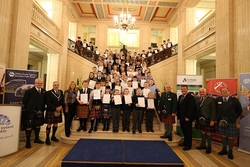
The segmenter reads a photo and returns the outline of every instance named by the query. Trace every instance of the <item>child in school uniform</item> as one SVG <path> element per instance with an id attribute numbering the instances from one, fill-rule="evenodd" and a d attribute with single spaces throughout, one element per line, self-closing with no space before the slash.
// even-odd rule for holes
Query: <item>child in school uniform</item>
<path id="1" fill-rule="evenodd" d="M 149 92 L 148 95 L 148 97 L 146 101 L 146 131 L 149 132 L 154 132 L 153 127 L 153 119 L 155 112 L 154 100 L 154 96 L 152 92 Z"/>
<path id="2" fill-rule="evenodd" d="M 130 132 L 130 117 L 132 109 L 132 101 L 132 97 L 129 93 L 129 89 L 127 88 L 125 88 L 123 93 L 122 100 L 122 108 L 121 106 L 122 114 L 122 131 L 125 132 L 125 131 Z M 129 102 L 129 98 L 131 101 L 131 102 Z"/>
<path id="3" fill-rule="evenodd" d="M 115 133 L 119 132 L 119 124 L 120 116 L 121 108 L 122 100 L 121 102 L 121 97 L 120 93 L 118 89 L 115 89 L 114 92 L 113 96 L 111 100 L 111 104 L 112 118 L 113 128 L 113 132 Z"/>
<path id="4" fill-rule="evenodd" d="M 110 93 L 111 91 L 110 86 L 106 86 L 105 89 L 105 93 L 103 94 L 102 101 L 102 109 L 103 123 L 103 127 L 102 131 L 109 131 L 110 119 L 111 115 L 112 117 L 111 106 L 110 102 L 111 100 L 111 93 Z"/>

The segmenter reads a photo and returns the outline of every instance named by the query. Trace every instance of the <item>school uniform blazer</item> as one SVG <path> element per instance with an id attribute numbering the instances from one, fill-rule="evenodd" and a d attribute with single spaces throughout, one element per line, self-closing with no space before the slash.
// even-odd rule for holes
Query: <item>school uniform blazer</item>
<path id="1" fill-rule="evenodd" d="M 184 95 L 180 95 L 177 103 L 177 115 L 178 119 L 185 120 L 183 119 L 187 118 L 191 121 L 193 121 L 195 117 L 197 109 L 197 108 L 194 96 L 189 93 L 187 93 L 185 97 L 181 102 L 181 100 L 183 96 Z"/>
<path id="2" fill-rule="evenodd" d="M 233 123 L 237 122 L 236 121 L 242 113 L 242 108 L 241 104 L 237 98 L 233 97 L 229 97 L 228 101 L 227 102 L 223 102 L 223 97 L 219 97 L 216 99 L 217 111 L 217 116 L 218 120 L 221 120 L 223 116 L 229 119 L 229 122 Z"/>
<path id="3" fill-rule="evenodd" d="M 176 114 L 177 110 L 177 97 L 176 93 L 170 92 L 169 93 L 163 92 L 160 98 L 159 103 L 158 109 L 161 111 L 164 110 L 164 106 L 170 116 L 173 112 L 174 113 Z"/>
<path id="4" fill-rule="evenodd" d="M 38 111 L 44 111 L 45 109 L 45 93 L 46 93 L 45 89 L 41 88 L 41 94 L 39 94 L 39 93 L 35 87 L 35 86 L 33 87 L 25 92 L 22 102 L 24 106 L 24 110 L 25 108 L 27 112 L 34 112 L 35 110 Z"/>

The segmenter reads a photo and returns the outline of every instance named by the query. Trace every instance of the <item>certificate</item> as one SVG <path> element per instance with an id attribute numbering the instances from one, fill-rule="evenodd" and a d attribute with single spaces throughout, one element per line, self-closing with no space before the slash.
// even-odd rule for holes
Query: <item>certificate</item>
<path id="1" fill-rule="evenodd" d="M 126 104 L 131 104 L 132 103 L 132 99 L 131 95 L 124 95 L 125 103 Z"/>
<path id="2" fill-rule="evenodd" d="M 101 99 L 101 90 L 99 89 L 100 90 L 94 89 L 93 92 L 94 94 L 93 99 L 97 100 L 95 99 Z"/>
<path id="3" fill-rule="evenodd" d="M 115 86 L 115 89 L 119 90 L 119 93 L 121 93 L 121 86 Z"/>
<path id="4" fill-rule="evenodd" d="M 105 86 L 101 86 L 100 89 L 101 89 L 101 93 L 104 94 L 105 92 L 105 88 L 106 90 Z"/>
<path id="5" fill-rule="evenodd" d="M 88 94 L 80 94 L 80 100 L 85 104 L 87 104 L 88 100 Z"/>
<path id="6" fill-rule="evenodd" d="M 96 82 L 97 81 L 91 80 L 89 82 L 88 88 L 93 89 L 94 89 Z"/>
<path id="7" fill-rule="evenodd" d="M 143 96 L 147 98 L 148 96 L 148 92 L 149 94 L 150 90 L 151 89 L 145 88 L 143 90 Z"/>
<path id="8" fill-rule="evenodd" d="M 114 95 L 114 101 L 115 105 L 119 105 L 122 104 L 121 96 L 119 95 Z"/>
<path id="9" fill-rule="evenodd" d="M 145 107 L 145 98 L 143 97 L 138 97 L 138 101 L 139 107 Z"/>
<path id="10" fill-rule="evenodd" d="M 102 71 L 103 70 L 103 66 L 99 66 L 98 69 L 98 71 Z"/>
<path id="11" fill-rule="evenodd" d="M 154 99 L 147 99 L 148 107 L 148 108 L 153 109 L 155 108 L 154 103 Z"/>
<path id="12" fill-rule="evenodd" d="M 135 89 L 139 88 L 138 87 L 138 82 L 136 81 L 132 81 L 132 87 Z"/>
<path id="13" fill-rule="evenodd" d="M 144 87 L 144 83 L 147 81 L 143 79 L 141 81 L 141 87 Z"/>
<path id="14" fill-rule="evenodd" d="M 110 94 L 104 94 L 103 97 L 103 103 L 106 104 L 110 104 Z"/>

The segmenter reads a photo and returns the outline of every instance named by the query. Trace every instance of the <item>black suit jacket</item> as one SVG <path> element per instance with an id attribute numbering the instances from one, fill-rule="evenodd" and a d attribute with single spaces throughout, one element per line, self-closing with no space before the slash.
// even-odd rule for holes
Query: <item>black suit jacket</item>
<path id="1" fill-rule="evenodd" d="M 44 111 L 45 109 L 45 95 L 46 91 L 45 90 L 41 88 L 41 94 L 39 94 L 39 93 L 35 87 L 35 86 L 33 87 L 25 92 L 22 102 L 24 106 L 24 109 L 28 112 L 40 111 Z"/>
<path id="2" fill-rule="evenodd" d="M 216 99 L 217 111 L 217 116 L 218 120 L 221 120 L 223 116 L 224 117 L 228 118 L 231 123 L 235 123 L 236 121 L 242 113 L 242 108 L 241 104 L 237 98 L 233 97 L 229 97 L 228 101 L 226 102 L 227 103 L 223 102 L 223 97 L 219 97 Z"/>
<path id="3" fill-rule="evenodd" d="M 202 101 L 201 103 L 199 98 L 196 99 L 199 100 L 198 105 L 198 111 L 197 115 L 199 119 L 200 116 L 206 117 L 205 118 L 212 121 L 216 121 L 217 118 L 216 117 L 217 115 L 216 114 L 217 110 L 216 112 L 216 106 L 215 99 L 211 97 L 207 96 L 206 96 L 204 100 L 203 99 L 203 103 Z"/>
<path id="4" fill-rule="evenodd" d="M 159 102 L 159 106 L 158 108 L 161 112 L 164 108 L 164 105 L 169 115 L 170 114 L 175 113 L 176 115 L 177 109 L 177 97 L 176 93 L 170 92 L 169 93 L 163 92 L 161 96 Z"/>
<path id="5" fill-rule="evenodd" d="M 197 110 L 197 108 L 194 96 L 189 93 L 187 93 L 185 97 L 181 102 L 181 100 L 183 96 L 184 95 L 180 95 L 177 103 L 177 115 L 178 119 L 185 120 L 183 119 L 187 118 L 191 121 L 193 121 L 195 117 Z"/>
<path id="6" fill-rule="evenodd" d="M 46 100 L 47 110 L 45 111 L 49 112 L 53 112 L 57 110 L 55 109 L 60 106 L 63 106 L 64 108 L 63 95 L 63 91 L 61 90 L 57 90 L 59 91 L 58 95 L 59 94 L 57 97 L 53 89 L 51 90 L 46 92 Z"/>

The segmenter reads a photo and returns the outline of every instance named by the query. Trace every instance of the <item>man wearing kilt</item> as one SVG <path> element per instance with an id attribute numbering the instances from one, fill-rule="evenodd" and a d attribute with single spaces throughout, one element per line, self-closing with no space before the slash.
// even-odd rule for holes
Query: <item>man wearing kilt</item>
<path id="1" fill-rule="evenodd" d="M 54 81 L 53 84 L 53 89 L 49 91 L 46 92 L 46 104 L 47 106 L 45 118 L 45 123 L 47 124 L 46 131 L 46 141 L 45 141 L 47 145 L 51 145 L 50 136 L 51 126 L 53 123 L 52 131 L 52 135 L 51 140 L 57 142 L 59 142 L 55 135 L 56 131 L 57 131 L 58 123 L 62 122 L 62 112 L 64 100 L 63 95 L 63 91 L 61 90 L 59 90 L 59 83 L 58 81 Z"/>
<path id="2" fill-rule="evenodd" d="M 35 86 L 32 88 L 26 91 L 25 93 L 22 101 L 24 109 L 24 126 L 26 129 L 26 148 L 31 148 L 30 139 L 30 138 L 32 130 L 33 128 L 35 132 L 35 138 L 34 143 L 36 143 L 43 144 L 44 142 L 39 139 L 40 125 L 41 127 L 44 123 L 45 100 L 45 95 L 46 91 L 42 88 L 43 81 L 42 80 L 37 78 L 35 81 Z"/>
<path id="3" fill-rule="evenodd" d="M 216 111 L 216 105 L 215 100 L 207 95 L 206 90 L 205 88 L 200 88 L 199 91 L 200 97 L 195 100 L 197 100 L 198 110 L 197 117 L 196 126 L 198 130 L 201 130 L 201 141 L 200 146 L 199 146 L 195 148 L 199 150 L 203 149 L 206 149 L 206 153 L 209 154 L 211 153 L 211 142 L 212 140 L 211 133 L 214 133 L 215 131 Z M 206 148 L 206 140 L 208 144 Z"/>
<path id="4" fill-rule="evenodd" d="M 77 110 L 77 116 L 78 116 L 80 121 L 80 125 L 78 129 L 77 130 L 78 132 L 82 131 L 80 130 L 87 131 L 87 127 L 86 126 L 87 120 L 89 116 L 89 101 L 91 89 L 88 88 L 88 82 L 86 79 L 82 84 L 83 88 L 79 90 L 78 89 L 76 100 L 77 98 L 78 103 Z M 85 98 L 86 99 L 81 99 L 81 98 Z"/>
<path id="5" fill-rule="evenodd" d="M 222 143 L 223 147 L 221 151 L 217 154 L 221 155 L 225 155 L 228 154 L 228 156 L 229 160 L 234 158 L 232 151 L 234 141 L 234 137 L 238 137 L 238 130 L 236 124 L 237 120 L 240 116 L 242 112 L 242 107 L 239 101 L 236 97 L 230 97 L 230 93 L 228 88 L 226 87 L 225 87 L 221 89 L 221 94 L 222 96 L 217 98 L 216 100 L 217 110 L 217 119 L 219 123 L 218 131 L 222 136 Z M 228 147 L 228 152 L 227 149 L 227 145 Z"/>
<path id="6" fill-rule="evenodd" d="M 102 131 L 109 131 L 110 121 L 110 117 L 112 116 L 111 107 L 110 100 L 111 102 L 111 95 L 110 90 L 111 92 L 111 88 L 110 86 L 106 86 L 105 89 L 105 93 L 103 94 L 102 101 L 102 109 L 103 123 L 103 127 Z M 106 97 L 107 95 L 107 99 L 105 99 Z"/>
<path id="7" fill-rule="evenodd" d="M 177 108 L 177 94 L 172 92 L 171 91 L 171 86 L 168 84 L 166 84 L 165 87 L 165 92 L 163 92 L 159 100 L 158 114 L 162 115 L 161 111 L 165 110 L 167 111 L 167 115 L 166 118 L 162 118 L 162 120 L 165 124 L 165 132 L 163 136 L 159 136 L 162 138 L 168 138 L 168 141 L 172 141 L 172 137 L 173 125 L 175 123 L 175 119 Z"/>
<path id="8" fill-rule="evenodd" d="M 101 95 L 100 82 L 96 82 L 95 89 L 91 91 L 90 96 L 90 115 L 91 127 L 88 132 L 88 133 L 92 133 L 93 129 L 95 131 L 97 131 L 97 127 L 99 119 L 101 115 L 101 107 L 102 103 L 101 99 Z"/>

